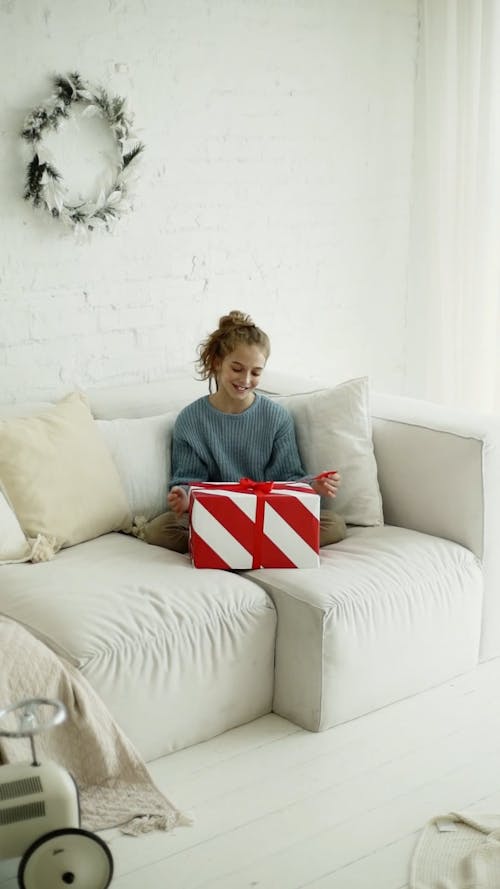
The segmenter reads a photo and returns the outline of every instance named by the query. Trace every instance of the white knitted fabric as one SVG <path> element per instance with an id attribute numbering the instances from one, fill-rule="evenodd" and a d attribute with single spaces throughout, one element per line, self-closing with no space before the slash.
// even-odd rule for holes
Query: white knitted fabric
<path id="1" fill-rule="evenodd" d="M 452 813 L 435 817 L 424 828 L 415 849 L 411 865 L 410 889 L 500 889 L 500 815 L 462 812 Z M 439 825 L 444 826 L 445 830 L 440 830 Z"/>

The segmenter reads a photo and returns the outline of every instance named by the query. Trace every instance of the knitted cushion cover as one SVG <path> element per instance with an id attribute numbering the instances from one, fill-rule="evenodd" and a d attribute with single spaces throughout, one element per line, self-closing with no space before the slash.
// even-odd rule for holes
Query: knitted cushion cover
<path id="1" fill-rule="evenodd" d="M 471 812 L 452 812 L 447 815 L 433 818 L 424 828 L 416 846 L 411 865 L 410 889 L 498 889 L 500 869 L 500 815 Z"/>

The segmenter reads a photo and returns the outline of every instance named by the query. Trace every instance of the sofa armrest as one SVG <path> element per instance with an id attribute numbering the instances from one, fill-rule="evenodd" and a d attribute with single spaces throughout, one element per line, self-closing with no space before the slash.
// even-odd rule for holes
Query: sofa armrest
<path id="1" fill-rule="evenodd" d="M 372 393 L 372 410 L 374 445 L 386 523 L 412 529 L 452 540 L 470 549 L 482 563 L 484 580 L 483 624 L 480 657 L 482 661 L 500 653 L 500 418 L 448 407 L 405 397 Z"/>

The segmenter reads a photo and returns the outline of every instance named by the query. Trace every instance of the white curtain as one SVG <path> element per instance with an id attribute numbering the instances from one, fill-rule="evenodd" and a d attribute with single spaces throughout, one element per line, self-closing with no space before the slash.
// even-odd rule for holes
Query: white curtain
<path id="1" fill-rule="evenodd" d="M 414 177 L 407 308 L 408 336 L 408 394 L 479 410 L 500 412 L 500 0 L 419 0 L 420 29 L 416 77 Z"/>

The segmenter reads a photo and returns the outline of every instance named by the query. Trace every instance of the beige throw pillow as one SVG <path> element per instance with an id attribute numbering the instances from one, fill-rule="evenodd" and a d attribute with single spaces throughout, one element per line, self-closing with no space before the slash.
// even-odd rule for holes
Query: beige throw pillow
<path id="1" fill-rule="evenodd" d="M 13 508 L 24 533 L 31 538 L 42 535 L 53 540 L 55 550 L 97 537 L 108 532 L 129 527 L 131 518 L 127 501 L 117 469 L 92 416 L 85 397 L 82 393 L 72 393 L 56 405 L 39 416 L 21 417 L 0 420 L 0 485 Z"/>
<path id="2" fill-rule="evenodd" d="M 347 381 L 332 388 L 277 398 L 293 417 L 298 447 L 303 465 L 308 474 L 316 474 L 323 471 L 336 470 L 340 472 L 342 481 L 336 498 L 324 502 L 334 511 L 342 515 L 348 525 L 373 526 L 383 524 L 382 500 L 378 484 L 377 469 L 372 438 L 372 426 L 369 405 L 369 379 L 364 377 Z"/>

